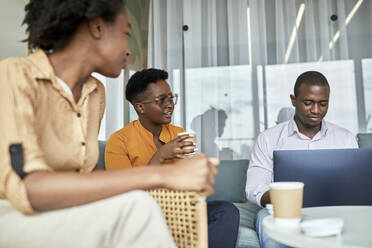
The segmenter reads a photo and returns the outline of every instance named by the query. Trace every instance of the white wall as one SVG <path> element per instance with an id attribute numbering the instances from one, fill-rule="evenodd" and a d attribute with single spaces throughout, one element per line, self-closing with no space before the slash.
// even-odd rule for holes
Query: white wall
<path id="1" fill-rule="evenodd" d="M 27 26 L 21 26 L 25 14 L 24 7 L 29 0 L 0 0 L 0 59 L 3 59 L 7 57 L 14 57 L 25 56 L 27 51 L 26 47 L 26 43 L 20 42 L 26 38 L 25 30 Z"/>

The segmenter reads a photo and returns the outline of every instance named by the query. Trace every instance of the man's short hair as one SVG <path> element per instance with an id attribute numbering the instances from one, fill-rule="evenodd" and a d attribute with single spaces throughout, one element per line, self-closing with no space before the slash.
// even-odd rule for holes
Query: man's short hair
<path id="1" fill-rule="evenodd" d="M 305 83 L 311 85 L 327 86 L 330 91 L 330 88 L 327 80 L 325 76 L 319 72 L 315 71 L 308 71 L 303 73 L 296 79 L 296 82 L 294 88 L 294 95 L 297 96 L 298 96 L 300 86 Z"/>
<path id="2" fill-rule="evenodd" d="M 125 96 L 126 94 L 126 99 L 133 104 L 137 99 L 136 99 L 138 95 L 146 91 L 149 84 L 154 83 L 155 83 L 160 80 L 164 80 L 168 79 L 168 74 L 166 71 L 158 69 L 150 68 L 151 69 L 146 69 L 137 72 L 130 78 L 126 87 Z"/>

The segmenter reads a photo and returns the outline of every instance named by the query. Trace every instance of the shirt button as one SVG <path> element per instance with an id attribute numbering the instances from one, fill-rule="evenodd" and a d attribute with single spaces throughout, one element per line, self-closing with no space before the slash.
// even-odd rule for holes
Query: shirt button
<path id="1" fill-rule="evenodd" d="M 77 117 L 80 118 L 81 117 L 81 113 L 77 113 Z"/>
<path id="2" fill-rule="evenodd" d="M 84 146 L 87 144 L 85 142 L 81 142 L 81 145 Z"/>

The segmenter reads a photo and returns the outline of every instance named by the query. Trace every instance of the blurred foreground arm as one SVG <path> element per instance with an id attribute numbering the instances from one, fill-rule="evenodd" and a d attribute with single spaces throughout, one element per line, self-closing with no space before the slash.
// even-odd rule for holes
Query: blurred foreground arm
<path id="1" fill-rule="evenodd" d="M 31 173 L 24 178 L 29 200 L 33 208 L 40 211 L 50 210 L 70 207 L 95 201 L 133 190 L 143 190 L 155 188 L 166 188 L 178 190 L 193 190 L 205 195 L 209 195 L 213 193 L 213 189 L 214 177 L 217 172 L 216 166 L 220 162 L 216 159 L 208 159 L 203 154 L 192 159 L 188 159 L 182 160 L 171 166 L 151 167 L 145 167 L 114 171 L 99 171 L 87 174 L 71 172 L 46 172 L 38 171 Z"/>

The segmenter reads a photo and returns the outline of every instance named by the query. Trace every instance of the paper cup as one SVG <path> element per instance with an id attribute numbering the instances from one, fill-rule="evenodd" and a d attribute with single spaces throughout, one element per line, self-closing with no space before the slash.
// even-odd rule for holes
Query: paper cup
<path id="1" fill-rule="evenodd" d="M 188 135 L 189 137 L 185 139 L 185 141 L 189 141 L 193 143 L 195 145 L 189 146 L 184 146 L 182 149 L 187 152 L 190 152 L 184 155 L 186 156 L 195 155 L 196 134 L 196 133 L 192 131 L 188 131 L 186 132 L 179 133 L 176 135 L 180 136 L 184 135 Z"/>
<path id="2" fill-rule="evenodd" d="M 304 184 L 301 182 L 275 182 L 270 184 L 270 197 L 272 205 L 273 205 L 275 222 L 280 225 L 285 225 L 290 226 L 299 225 L 301 218 L 301 212 L 303 200 L 303 190 Z"/>

